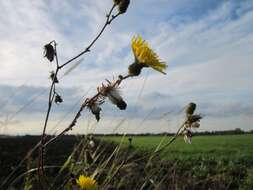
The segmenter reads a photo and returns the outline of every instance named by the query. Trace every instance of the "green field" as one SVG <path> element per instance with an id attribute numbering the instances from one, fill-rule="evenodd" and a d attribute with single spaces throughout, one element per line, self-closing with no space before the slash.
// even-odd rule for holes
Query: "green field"
<path id="1" fill-rule="evenodd" d="M 184 158 L 204 156 L 205 157 L 217 157 L 221 158 L 221 157 L 234 159 L 239 158 L 245 158 L 253 160 L 253 134 L 247 134 L 245 135 L 228 135 L 206 136 L 195 136 L 192 140 L 192 144 L 186 144 L 182 137 L 178 137 L 178 139 L 168 147 L 164 150 L 163 156 L 167 158 Z M 151 136 L 133 136 L 132 139 L 132 143 L 133 147 L 144 150 L 154 150 L 158 146 L 161 141 L 165 143 L 169 141 L 171 137 Z M 112 141 L 119 143 L 121 142 L 126 146 L 129 144 L 128 139 L 130 137 L 110 136 L 102 137 L 102 139 Z"/>
<path id="2" fill-rule="evenodd" d="M 172 165 L 170 166 L 177 171 L 179 176 L 187 176 L 188 182 L 184 181 L 183 183 L 193 184 L 193 186 L 185 188 L 204 189 L 208 188 L 213 189 L 244 189 L 249 190 L 253 189 L 253 134 L 247 134 L 243 135 L 226 135 L 204 136 L 195 136 L 192 140 L 192 144 L 186 144 L 181 136 L 169 146 L 161 153 L 157 155 L 157 165 L 162 160 Z M 161 142 L 166 143 L 173 137 L 151 136 L 132 136 L 132 146 L 135 151 L 147 151 L 152 153 Z M 128 136 L 124 137 L 108 136 L 106 137 L 101 137 L 103 140 L 116 142 L 121 144 L 125 147 L 129 147 Z"/>

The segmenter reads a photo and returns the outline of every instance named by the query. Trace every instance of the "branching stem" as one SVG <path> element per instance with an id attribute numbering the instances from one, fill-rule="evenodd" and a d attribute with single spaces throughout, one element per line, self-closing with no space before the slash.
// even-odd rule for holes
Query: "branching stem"
<path id="1" fill-rule="evenodd" d="M 41 140 L 39 150 L 39 167 L 38 165 L 39 176 L 42 175 L 43 177 L 44 155 L 44 148 L 46 147 L 45 142 L 45 135 L 52 106 L 56 93 L 57 95 L 55 88 L 56 81 L 58 74 L 59 71 L 67 65 L 79 57 L 88 52 L 90 52 L 91 47 L 92 47 L 102 34 L 108 25 L 122 13 L 119 13 L 115 15 L 115 16 L 111 14 L 116 6 L 115 3 L 111 8 L 109 12 L 106 16 L 106 21 L 102 28 L 98 34 L 86 48 L 80 53 L 63 64 L 61 65 L 59 64 L 56 46 L 57 44 L 54 40 L 49 43 L 53 43 L 54 44 L 56 67 L 57 65 L 52 81 L 49 92 L 48 101 L 48 106 L 45 120 L 41 137 Z M 76 121 L 80 116 L 81 112 L 86 106 L 87 105 L 83 104 L 78 112 L 76 116 L 68 128 L 67 128 L 59 135 L 63 134 L 71 129 L 75 125 Z"/>

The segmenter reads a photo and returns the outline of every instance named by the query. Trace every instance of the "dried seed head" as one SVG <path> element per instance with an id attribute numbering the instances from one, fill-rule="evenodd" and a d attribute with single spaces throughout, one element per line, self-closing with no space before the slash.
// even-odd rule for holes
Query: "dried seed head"
<path id="1" fill-rule="evenodd" d="M 54 59 L 55 53 L 55 51 L 54 47 L 50 44 L 46 44 L 44 47 L 44 57 L 46 57 L 51 63 Z"/>
<path id="2" fill-rule="evenodd" d="M 118 3 L 118 7 L 119 13 L 121 13 L 122 14 L 126 12 L 130 2 L 130 0 L 120 0 L 119 5 Z"/>
<path id="3" fill-rule="evenodd" d="M 54 83 L 59 83 L 57 76 L 56 77 L 54 71 L 52 71 L 50 75 L 50 79 L 53 81 L 54 79 Z"/>
<path id="4" fill-rule="evenodd" d="M 103 83 L 102 86 L 103 87 L 98 88 L 99 93 L 103 96 L 108 98 L 111 102 L 112 103 L 116 105 L 120 110 L 125 110 L 127 106 L 126 102 L 125 102 L 121 96 L 119 91 L 118 88 L 118 84 L 112 83 L 111 82 L 107 80 L 108 84 L 106 87 Z"/>
<path id="5" fill-rule="evenodd" d="M 90 110 L 92 113 L 93 114 L 94 114 L 97 121 L 101 120 L 100 119 L 100 113 L 102 109 L 101 108 L 95 101 L 94 103 L 93 103 L 89 105 L 88 106 Z"/>
<path id="6" fill-rule="evenodd" d="M 125 110 L 127 106 L 127 105 L 125 101 L 121 100 L 122 101 L 118 101 L 117 106 L 120 110 Z"/>
<path id="7" fill-rule="evenodd" d="M 131 63 L 133 64 L 129 65 L 128 69 L 128 73 L 133 76 L 138 76 L 141 72 L 141 71 L 144 66 L 145 65 L 141 64 L 134 62 L 136 63 Z"/>
<path id="8" fill-rule="evenodd" d="M 58 95 L 56 95 L 54 100 L 56 104 L 64 102 L 63 101 L 63 100 L 60 95 L 56 94 Z"/>
<path id="9" fill-rule="evenodd" d="M 111 88 L 108 92 L 106 96 L 107 96 L 110 101 L 114 104 L 121 110 L 125 110 L 127 106 L 126 102 L 123 99 L 120 95 L 120 94 L 117 88 L 113 87 L 115 88 Z"/>
<path id="10" fill-rule="evenodd" d="M 185 114 L 192 115 L 193 114 L 196 108 L 196 104 L 192 102 L 190 102 L 186 108 L 185 112 L 187 113 Z"/>

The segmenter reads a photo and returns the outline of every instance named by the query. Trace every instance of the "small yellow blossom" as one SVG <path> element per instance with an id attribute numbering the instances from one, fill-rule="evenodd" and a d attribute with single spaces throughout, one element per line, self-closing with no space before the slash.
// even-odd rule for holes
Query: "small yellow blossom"
<path id="1" fill-rule="evenodd" d="M 142 65 L 147 67 L 151 67 L 156 70 L 164 74 L 167 74 L 163 71 L 167 68 L 167 65 L 163 62 L 160 61 L 158 56 L 153 50 L 149 48 L 148 43 L 144 41 L 140 35 L 136 37 L 133 37 L 132 40 L 132 50 L 134 54 L 137 63 L 142 64 Z"/>
<path id="2" fill-rule="evenodd" d="M 77 184 L 82 188 L 80 189 L 87 190 L 98 190 L 98 186 L 95 180 L 89 177 L 82 175 L 80 175 L 78 179 L 76 179 Z"/>

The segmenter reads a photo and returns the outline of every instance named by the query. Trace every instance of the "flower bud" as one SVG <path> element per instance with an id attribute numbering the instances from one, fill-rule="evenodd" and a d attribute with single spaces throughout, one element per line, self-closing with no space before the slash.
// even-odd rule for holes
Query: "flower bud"
<path id="1" fill-rule="evenodd" d="M 191 103 L 190 102 L 186 108 L 185 112 L 187 113 L 185 114 L 192 115 L 193 114 L 196 108 L 196 104 L 192 102 Z"/>

